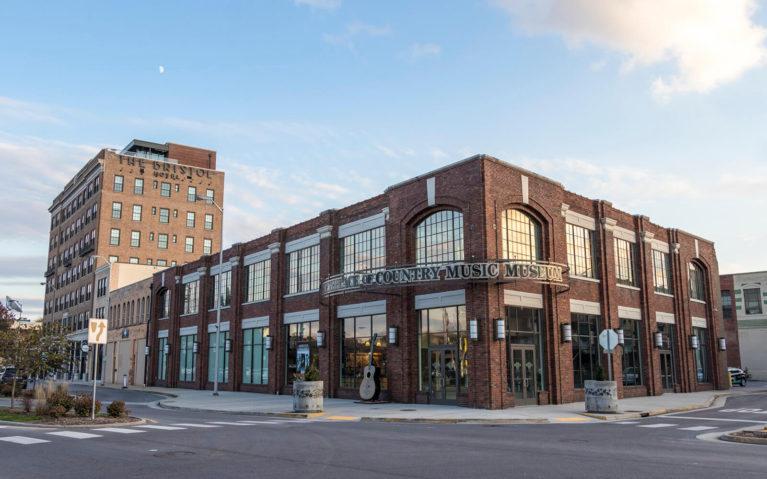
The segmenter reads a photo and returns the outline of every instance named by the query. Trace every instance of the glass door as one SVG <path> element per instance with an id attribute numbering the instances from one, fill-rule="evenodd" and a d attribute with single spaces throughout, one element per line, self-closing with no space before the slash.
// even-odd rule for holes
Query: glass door
<path id="1" fill-rule="evenodd" d="M 429 381 L 430 403 L 439 404 L 455 404 L 457 400 L 458 387 L 458 359 L 457 348 L 455 345 L 432 347 L 428 349 L 429 365 Z"/>
<path id="2" fill-rule="evenodd" d="M 666 392 L 673 392 L 674 388 L 674 376 L 673 359 L 671 351 L 660 351 L 660 370 L 663 390 Z"/>
<path id="3" fill-rule="evenodd" d="M 510 385 L 511 389 L 515 396 L 515 405 L 533 405 L 537 404 L 537 381 L 535 371 L 535 350 L 533 345 L 511 345 L 510 350 L 511 372 Z"/>

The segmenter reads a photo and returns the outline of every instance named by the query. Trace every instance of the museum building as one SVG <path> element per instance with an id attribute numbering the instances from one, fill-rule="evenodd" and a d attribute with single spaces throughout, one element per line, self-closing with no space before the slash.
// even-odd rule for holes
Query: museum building
<path id="1" fill-rule="evenodd" d="M 327 397 L 356 398 L 369 357 L 380 372 L 381 399 L 406 403 L 440 403 L 495 409 L 530 404 L 568 403 L 584 399 L 584 380 L 596 378 L 598 366 L 611 371 L 621 398 L 728 388 L 720 304 L 718 266 L 713 243 L 680 230 L 654 225 L 647 217 L 616 210 L 609 201 L 589 199 L 565 190 L 560 183 L 485 155 L 478 155 L 389 187 L 383 194 L 341 209 L 325 211 L 310 220 L 225 249 L 221 271 L 217 254 L 155 273 L 147 353 L 150 385 L 211 390 L 216 374 L 220 389 L 290 395 L 294 379 L 310 364 L 318 367 Z M 607 328 L 616 331 L 619 342 L 608 356 L 599 346 L 599 334 Z M 216 349 L 216 309 L 221 281 L 220 333 Z"/>

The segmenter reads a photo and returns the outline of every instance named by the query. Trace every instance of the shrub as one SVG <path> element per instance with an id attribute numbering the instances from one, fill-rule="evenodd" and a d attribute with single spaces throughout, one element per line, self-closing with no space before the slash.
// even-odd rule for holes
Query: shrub
<path id="1" fill-rule="evenodd" d="M 32 409 L 34 400 L 33 400 L 31 395 L 24 394 L 22 398 L 23 402 L 23 408 L 25 412 L 29 413 Z"/>
<path id="2" fill-rule="evenodd" d="M 320 379 L 320 375 L 319 371 L 314 365 L 310 365 L 310 366 L 306 368 L 306 370 L 304 374 L 304 380 L 307 381 L 317 381 Z"/>
<path id="3" fill-rule="evenodd" d="M 604 370 L 601 365 L 598 365 L 596 372 L 595 380 L 598 381 L 605 381 L 606 379 L 605 373 Z"/>
<path id="4" fill-rule="evenodd" d="M 55 418 L 59 418 L 63 416 L 66 412 L 66 411 L 63 406 L 58 405 L 49 408 L 48 413 L 51 417 Z"/>
<path id="5" fill-rule="evenodd" d="M 61 394 L 68 396 L 69 396 L 69 385 L 67 382 L 63 382 L 56 385 L 56 387 L 55 392 Z"/>
<path id="6" fill-rule="evenodd" d="M 8 397 L 12 396 L 13 386 L 12 382 L 9 381 L 2 384 L 0 388 L 0 395 Z M 15 396 L 20 396 L 22 392 L 22 381 L 17 381 L 15 390 L 16 388 Z"/>
<path id="7" fill-rule="evenodd" d="M 74 402 L 73 407 L 76 414 L 81 417 L 86 417 L 91 414 L 92 396 L 88 394 L 80 394 L 74 398 Z M 100 401 L 96 400 L 95 403 L 95 414 L 98 414 L 101 409 L 102 405 Z"/>
<path id="8" fill-rule="evenodd" d="M 65 389 L 57 389 L 48 399 L 48 405 L 52 408 L 56 406 L 60 406 L 64 408 L 65 412 L 70 410 L 74 405 L 74 398 L 68 395 Z"/>
<path id="9" fill-rule="evenodd" d="M 108 414 L 112 417 L 121 417 L 126 415 L 131 412 L 125 409 L 125 404 L 123 401 L 115 400 L 107 406 L 107 410 Z"/>

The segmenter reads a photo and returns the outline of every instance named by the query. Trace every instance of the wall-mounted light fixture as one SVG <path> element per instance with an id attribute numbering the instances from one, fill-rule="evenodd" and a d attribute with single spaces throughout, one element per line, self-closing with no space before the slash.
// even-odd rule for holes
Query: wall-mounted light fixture
<path id="1" fill-rule="evenodd" d="M 323 331 L 318 331 L 317 334 L 317 347 L 325 347 L 325 332 Z"/>
<path id="2" fill-rule="evenodd" d="M 469 319 L 469 333 L 470 339 L 474 341 L 478 341 L 479 339 L 478 328 L 478 320 L 475 318 L 471 318 L 473 319 Z"/>
<path id="3" fill-rule="evenodd" d="M 662 348 L 663 346 L 663 334 L 660 332 L 656 332 L 655 335 L 655 346 L 658 348 Z"/>
<path id="4" fill-rule="evenodd" d="M 199 342 L 195 342 L 197 341 L 193 342 L 193 353 L 196 354 L 199 352 Z"/>
<path id="5" fill-rule="evenodd" d="M 167 342 L 164 346 L 163 351 L 164 355 L 168 355 L 170 351 L 170 344 L 168 343 Z"/>
<path id="6" fill-rule="evenodd" d="M 617 335 L 618 339 L 618 343 L 619 345 L 623 345 L 625 341 L 624 332 L 624 330 L 622 329 L 616 329 L 615 331 Z"/>
<path id="7" fill-rule="evenodd" d="M 145 356 L 148 356 L 150 353 L 150 346 L 145 346 L 144 352 Z"/>
<path id="8" fill-rule="evenodd" d="M 505 318 L 495 318 L 495 334 L 496 340 L 505 340 L 506 337 L 505 332 Z"/>
<path id="9" fill-rule="evenodd" d="M 695 335 L 691 335 L 690 338 L 690 342 L 691 348 L 696 350 L 699 349 L 699 338 Z"/>
<path id="10" fill-rule="evenodd" d="M 562 342 L 565 343 L 571 343 L 572 341 L 572 333 L 571 324 L 567 323 L 561 325 L 561 332 Z"/>
<path id="11" fill-rule="evenodd" d="M 726 338 L 722 337 L 721 336 L 718 340 L 719 350 L 721 351 L 725 351 L 726 349 Z"/>
<path id="12" fill-rule="evenodd" d="M 398 331 L 396 326 L 392 326 L 388 328 L 388 344 L 391 345 L 397 345 L 398 335 Z"/>
<path id="13" fill-rule="evenodd" d="M 272 345 L 273 339 L 271 335 L 268 335 L 264 337 L 264 346 L 266 350 L 272 350 L 273 344 Z"/>
<path id="14" fill-rule="evenodd" d="M 231 348 L 232 344 L 231 339 L 226 339 L 225 342 L 225 351 L 227 352 L 231 352 Z"/>

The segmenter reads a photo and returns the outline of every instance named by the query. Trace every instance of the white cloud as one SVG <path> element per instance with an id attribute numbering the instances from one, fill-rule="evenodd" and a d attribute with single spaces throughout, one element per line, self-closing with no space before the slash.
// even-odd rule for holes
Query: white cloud
<path id="1" fill-rule="evenodd" d="M 433 158 L 437 160 L 445 159 L 449 157 L 447 153 L 438 148 L 431 148 L 429 152 L 429 153 L 432 157 Z"/>
<path id="2" fill-rule="evenodd" d="M 653 91 L 660 99 L 667 99 L 671 95 L 683 92 L 706 93 L 722 85 L 736 80 L 749 70 L 763 64 L 767 56 L 765 41 L 767 30 L 751 20 L 758 6 L 754 0 L 540 0 L 494 0 L 496 4 L 510 13 L 518 27 L 530 34 L 544 33 L 561 35 L 571 47 L 589 43 L 618 52 L 626 56 L 622 69 L 627 72 L 636 67 L 669 62 L 675 64 L 677 72 L 656 78 L 652 85 Z"/>
<path id="3" fill-rule="evenodd" d="M 304 5 L 308 6 L 312 8 L 325 9 L 335 9 L 340 7 L 342 3 L 340 0 L 294 0 L 294 4 L 298 6 Z"/>
<path id="4" fill-rule="evenodd" d="M 360 35 L 366 35 L 372 37 L 388 36 L 392 32 L 388 26 L 382 27 L 356 22 L 348 25 L 345 32 L 340 34 L 323 34 L 323 40 L 328 43 L 335 45 L 344 46 L 350 50 L 354 50 L 355 44 L 353 39 Z"/>
<path id="5" fill-rule="evenodd" d="M 425 44 L 415 43 L 410 46 L 408 51 L 411 59 L 415 60 L 428 56 L 440 55 L 441 51 L 441 47 L 438 45 L 430 43 Z"/>
<path id="6" fill-rule="evenodd" d="M 61 110 L 49 105 L 40 103 L 24 101 L 6 97 L 0 97 L 0 120 L 6 119 L 11 120 L 15 123 L 19 121 L 28 121 L 64 125 L 67 123 L 62 117 Z"/>

